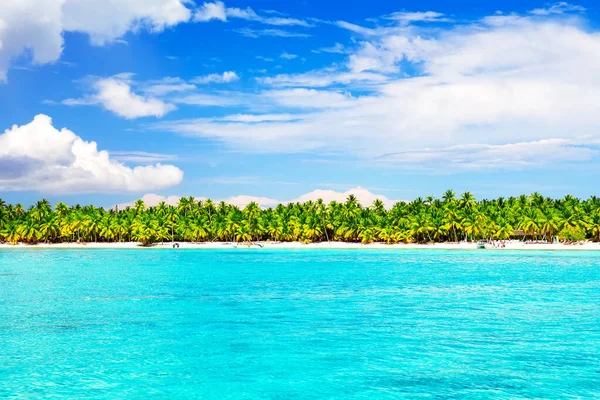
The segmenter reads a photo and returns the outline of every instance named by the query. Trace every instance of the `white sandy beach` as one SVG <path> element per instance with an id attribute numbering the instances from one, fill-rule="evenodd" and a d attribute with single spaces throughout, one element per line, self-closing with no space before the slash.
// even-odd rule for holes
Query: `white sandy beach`
<path id="1" fill-rule="evenodd" d="M 477 243 L 464 243 L 406 244 L 392 244 L 376 243 L 368 244 L 336 242 L 326 242 L 305 244 L 298 242 L 260 242 L 262 249 L 382 249 L 407 250 L 417 249 L 464 250 L 472 250 L 477 249 Z M 42 243 L 34 245 L 20 244 L 16 245 L 6 244 L 0 244 L 0 249 L 30 248 L 85 249 L 130 249 L 134 248 L 151 250 L 156 249 L 172 249 L 172 243 L 160 243 L 147 247 L 140 246 L 138 242 L 125 242 L 121 243 L 68 243 L 50 244 Z M 490 250 L 577 250 L 600 251 L 600 243 L 587 242 L 575 244 L 549 243 L 525 243 L 518 241 L 507 241 L 504 248 L 495 248 L 488 245 Z M 261 249 L 258 245 L 248 246 L 240 243 L 236 244 L 228 242 L 213 242 L 191 243 L 178 242 L 181 249 L 231 249 L 236 248 L 241 250 L 249 248 L 254 249 Z"/>

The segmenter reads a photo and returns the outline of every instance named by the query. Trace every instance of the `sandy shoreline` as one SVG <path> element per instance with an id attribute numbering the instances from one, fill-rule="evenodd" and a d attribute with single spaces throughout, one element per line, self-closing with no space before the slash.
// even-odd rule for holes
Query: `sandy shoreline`
<path id="1" fill-rule="evenodd" d="M 477 249 L 477 243 L 447 243 L 425 244 L 392 244 L 374 243 L 366 245 L 358 243 L 326 242 L 305 244 L 297 242 L 260 242 L 264 249 L 388 249 L 403 250 L 426 249 L 455 250 L 472 250 Z M 42 249 L 46 248 L 67 249 L 145 249 L 172 249 L 172 243 L 157 244 L 150 247 L 143 247 L 134 241 L 124 243 L 71 243 L 49 244 L 42 243 L 35 245 L 17 244 L 19 245 L 0 244 L 0 249 Z M 492 250 L 577 250 L 600 251 L 600 243 L 593 243 L 589 242 L 578 244 L 569 244 L 525 243 L 517 241 L 509 241 L 504 248 L 488 247 Z M 180 249 L 235 249 L 234 243 L 219 242 L 197 243 L 180 243 Z M 239 243 L 236 248 L 242 250 L 247 248 L 262 249 L 258 246 L 246 246 Z"/>

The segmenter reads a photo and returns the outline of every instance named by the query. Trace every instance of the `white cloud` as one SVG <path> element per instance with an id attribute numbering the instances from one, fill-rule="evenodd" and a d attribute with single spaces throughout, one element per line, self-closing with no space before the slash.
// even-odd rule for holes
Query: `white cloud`
<path id="1" fill-rule="evenodd" d="M 324 53 L 343 54 L 347 52 L 347 51 L 344 45 L 336 42 L 333 46 L 321 48 L 316 50 L 312 50 L 313 53 Z"/>
<path id="2" fill-rule="evenodd" d="M 281 112 L 281 105 L 297 106 L 300 110 L 290 119 L 243 122 L 223 122 L 223 115 L 218 119 L 171 121 L 165 130 L 215 139 L 237 150 L 256 152 L 336 152 L 370 161 L 390 152 L 414 155 L 414 163 L 427 166 L 429 159 L 415 157 L 420 154 L 435 158 L 435 152 L 443 153 L 440 159 L 447 160 L 471 151 L 483 159 L 467 158 L 462 167 L 479 163 L 485 168 L 503 169 L 510 165 L 526 168 L 540 167 L 540 163 L 523 156 L 512 158 L 500 153 L 504 151 L 514 152 L 524 148 L 549 154 L 564 153 L 565 159 L 548 158 L 556 163 L 594 160 L 597 155 L 589 143 L 599 139 L 600 114 L 597 110 L 600 96 L 600 33 L 589 28 L 583 21 L 571 16 L 567 18 L 538 16 L 494 15 L 472 23 L 432 30 L 412 27 L 393 30 L 364 39 L 347 59 L 346 65 L 298 74 L 284 74 L 257 79 L 261 83 L 276 89 L 305 88 L 306 92 L 267 90 L 256 94 L 246 102 L 261 104 L 268 98 L 269 114 Z M 583 137 L 576 145 L 545 142 L 549 139 L 569 141 Z M 335 87 L 338 91 L 310 91 L 320 87 Z M 483 162 L 495 156 L 507 162 Z M 430 162 L 440 170 L 444 170 L 443 162 Z M 393 161 L 404 169 L 414 166 Z M 360 97 L 352 96 L 353 92 L 361 93 Z"/>
<path id="3" fill-rule="evenodd" d="M 396 12 L 387 16 L 385 18 L 397 21 L 401 23 L 406 24 L 417 22 L 450 22 L 451 20 L 446 17 L 442 13 L 430 11 L 424 12 Z"/>
<path id="4" fill-rule="evenodd" d="M 299 202 L 316 201 L 321 198 L 327 205 L 330 201 L 345 202 L 350 194 L 354 195 L 361 204 L 366 207 L 371 206 L 376 199 L 381 200 L 387 208 L 391 208 L 397 201 L 388 199 L 387 197 L 379 194 L 375 194 L 361 187 L 357 187 L 344 192 L 339 192 L 331 190 L 315 190 L 291 200 L 281 200 L 265 197 L 246 195 L 238 195 L 220 199 L 211 199 L 216 203 L 221 201 L 243 208 L 253 201 L 263 208 L 274 207 L 280 204 L 286 204 L 294 202 Z M 147 194 L 141 197 L 146 206 L 156 206 L 163 201 L 167 204 L 172 205 L 177 205 L 181 196 L 165 196 L 154 194 Z M 135 200 L 130 202 L 119 204 L 119 209 L 134 206 Z M 195 199 L 205 201 L 207 197 L 195 197 Z"/>
<path id="5" fill-rule="evenodd" d="M 297 59 L 295 58 L 299 57 L 295 54 L 291 54 L 287 52 L 283 52 L 280 56 L 280 58 L 287 60 Z"/>
<path id="6" fill-rule="evenodd" d="M 254 202 L 263 208 L 274 207 L 280 203 L 278 200 L 265 197 L 242 195 L 238 195 L 227 198 L 221 200 L 227 203 L 242 208 L 246 207 L 249 203 Z M 158 205 L 162 202 L 164 202 L 169 205 L 177 205 L 182 196 L 165 196 L 154 194 L 147 194 L 141 197 L 147 207 L 154 207 Z M 135 204 L 135 200 L 116 205 L 120 209 L 124 209 L 127 207 L 133 207 Z M 204 201 L 208 199 L 205 197 L 194 197 L 196 201 Z M 212 200 L 217 203 L 221 201 L 220 199 Z"/>
<path id="7" fill-rule="evenodd" d="M 63 15 L 64 31 L 81 32 L 89 35 L 94 44 L 101 45 L 119 38 L 129 31 L 137 31 L 141 29 L 145 29 L 151 32 L 159 32 L 166 28 L 189 20 L 192 12 L 184 5 L 189 3 L 185 0 L 65 0 L 62 10 Z"/>
<path id="8" fill-rule="evenodd" d="M 325 69 L 298 74 L 282 74 L 271 77 L 259 78 L 260 82 L 270 86 L 279 87 L 324 87 L 336 84 L 341 84 L 346 85 L 354 83 L 381 83 L 387 81 L 387 77 L 381 74 L 366 72 L 333 71 L 329 69 Z"/>
<path id="9" fill-rule="evenodd" d="M 144 164 L 162 162 L 174 161 L 179 159 L 176 155 L 168 154 L 154 153 L 142 151 L 111 151 L 110 153 L 113 159 L 118 161 L 129 162 Z"/>
<path id="10" fill-rule="evenodd" d="M 336 21 L 336 25 L 341 28 L 348 30 L 352 32 L 367 36 L 375 35 L 376 34 L 376 30 L 375 29 L 363 27 L 356 24 L 350 23 L 346 21 Z"/>
<path id="11" fill-rule="evenodd" d="M 271 17 L 269 18 L 261 18 L 259 21 L 266 24 L 278 26 L 295 26 L 308 27 L 312 27 L 313 25 L 303 20 L 293 18 Z"/>
<path id="12" fill-rule="evenodd" d="M 345 21 L 336 21 L 334 24 L 339 27 L 357 34 L 362 35 L 367 37 L 371 37 L 387 35 L 395 33 L 399 33 L 407 30 L 405 26 L 399 27 L 394 26 L 392 27 L 385 27 L 379 26 L 372 28 L 365 27 L 352 23 Z"/>
<path id="13" fill-rule="evenodd" d="M 62 104 L 73 106 L 82 105 L 93 105 L 100 104 L 107 110 L 127 119 L 132 119 L 150 116 L 160 117 L 177 108 L 174 105 L 166 103 L 159 99 L 149 96 L 142 96 L 132 92 L 129 78 L 130 74 L 122 74 L 110 78 L 100 79 L 93 82 L 92 87 L 95 93 L 80 99 L 65 99 Z"/>
<path id="14" fill-rule="evenodd" d="M 294 26 L 311 27 L 312 25 L 305 21 L 293 18 L 281 17 L 264 17 L 257 14 L 252 8 L 248 7 L 244 9 L 236 8 L 227 8 L 224 3 L 220 1 L 214 2 L 205 2 L 196 12 L 193 19 L 198 22 L 207 22 L 213 20 L 218 20 L 224 22 L 229 18 L 234 18 L 257 22 L 269 25 L 280 26 Z"/>
<path id="15" fill-rule="evenodd" d="M 274 102 L 277 106 L 296 108 L 318 109 L 335 108 L 350 107 L 356 103 L 356 99 L 352 97 L 349 93 L 342 93 L 334 91 L 317 90 L 313 89 L 297 88 L 292 89 L 266 91 L 263 96 Z"/>
<path id="16" fill-rule="evenodd" d="M 158 206 L 161 202 L 165 202 L 167 205 L 176 206 L 181 198 L 180 196 L 164 196 L 156 194 L 150 193 L 142 196 L 139 200 L 142 200 L 147 207 L 153 207 Z M 120 210 L 126 209 L 128 207 L 134 207 L 136 200 L 128 202 L 122 203 L 109 207 L 109 208 L 113 209 L 116 207 Z M 201 200 L 200 198 L 196 200 Z"/>
<path id="17" fill-rule="evenodd" d="M 146 82 L 142 89 L 143 92 L 149 95 L 156 96 L 162 96 L 173 93 L 178 93 L 191 91 L 196 89 L 195 85 L 188 83 L 177 77 L 167 77 L 162 79 Z"/>
<path id="18" fill-rule="evenodd" d="M 192 94 L 185 96 L 177 97 L 172 99 L 172 103 L 179 104 L 201 106 L 227 107 L 232 106 L 241 105 L 247 102 L 246 97 L 242 95 L 238 95 L 230 92 L 230 97 L 225 94 L 220 94 Z"/>
<path id="19" fill-rule="evenodd" d="M 455 146 L 444 148 L 425 149 L 417 151 L 410 151 L 384 155 L 379 158 L 381 162 L 404 164 L 420 169 L 424 168 L 435 171 L 454 172 L 468 170 L 472 171 L 490 169 L 497 169 L 518 170 L 530 167 L 550 166 L 566 162 L 582 162 L 589 161 L 600 153 L 600 152 L 592 147 L 581 146 L 578 141 L 563 139 L 545 139 L 532 142 L 524 142 L 495 145 L 476 144 Z"/>
<path id="20" fill-rule="evenodd" d="M 288 121 L 295 120 L 299 117 L 293 114 L 261 114 L 259 115 L 245 114 L 228 115 L 220 120 L 223 121 L 236 122 L 253 123 L 260 122 L 264 122 L 271 121 L 269 122 L 280 121 Z"/>
<path id="21" fill-rule="evenodd" d="M 384 19 L 397 21 L 396 26 L 384 26 L 366 27 L 345 21 L 335 21 L 333 24 L 341 28 L 366 37 L 386 36 L 396 34 L 406 34 L 412 32 L 415 28 L 411 25 L 415 23 L 451 22 L 452 20 L 446 17 L 441 13 L 430 11 L 424 12 L 397 12 L 381 17 Z"/>
<path id="22" fill-rule="evenodd" d="M 214 73 L 207 75 L 194 78 L 192 82 L 197 84 L 220 83 L 228 83 L 239 80 L 239 76 L 233 71 L 226 71 L 221 74 Z"/>
<path id="23" fill-rule="evenodd" d="M 22 0 L 20 1 L 3 1 L 0 7 L 0 82 L 6 80 L 7 71 L 12 60 L 22 55 L 28 50 L 32 62 L 39 65 L 56 61 L 62 53 L 63 43 L 62 33 L 63 29 L 61 21 L 62 15 L 60 0 L 39 2 L 34 0 Z"/>
<path id="24" fill-rule="evenodd" d="M 280 203 L 280 201 L 271 198 L 254 196 L 244 195 L 237 195 L 223 200 L 227 203 L 243 208 L 252 202 L 256 203 L 261 207 L 265 208 L 270 207 L 274 207 Z"/>
<path id="25" fill-rule="evenodd" d="M 321 198 L 325 203 L 329 203 L 332 201 L 341 202 L 345 202 L 349 195 L 354 195 L 361 204 L 366 207 L 370 206 L 375 200 L 381 200 L 387 208 L 390 208 L 398 201 L 389 199 L 385 196 L 375 194 L 361 187 L 357 187 L 344 192 L 338 192 L 331 190 L 315 190 L 311 192 L 300 196 L 292 201 L 295 202 L 299 202 L 303 203 L 309 201 L 315 201 Z"/>
<path id="26" fill-rule="evenodd" d="M 53 127 L 51 118 L 45 115 L 39 114 L 28 124 L 20 126 L 15 125 L 0 135 L 0 190 L 11 191 L 34 191 L 60 193 L 89 192 L 118 192 L 122 191 L 135 192 L 161 189 L 177 185 L 183 180 L 183 172 L 175 166 L 158 164 L 131 168 L 111 158 L 108 152 L 98 150 L 95 142 L 87 142 L 66 128 L 59 130 Z"/>
<path id="27" fill-rule="evenodd" d="M 541 16 L 546 16 L 554 14 L 562 14 L 572 12 L 577 12 L 579 13 L 587 11 L 585 8 L 579 5 L 575 5 L 565 2 L 558 2 L 553 4 L 546 8 L 537 8 L 530 11 L 531 14 Z"/>
<path id="28" fill-rule="evenodd" d="M 212 3 L 205 3 L 195 12 L 194 16 L 194 20 L 200 22 L 205 22 L 213 20 L 226 21 L 227 17 L 225 6 L 223 2 L 219 1 Z"/>
<path id="29" fill-rule="evenodd" d="M 58 60 L 63 50 L 63 32 L 79 32 L 89 35 L 93 45 L 103 45 L 118 39 L 130 31 L 146 30 L 157 33 L 167 27 L 189 20 L 191 13 L 184 5 L 187 1 L 179 0 L 19 0 L 17 1 L 3 1 L 0 7 L 0 81 L 5 81 L 10 62 L 23 55 L 29 55 L 34 64 L 47 64 Z"/>
<path id="30" fill-rule="evenodd" d="M 308 38 L 312 35 L 303 33 L 288 31 L 280 29 L 261 29 L 243 28 L 234 30 L 244 36 L 251 38 L 257 38 L 265 36 L 283 37 L 287 37 L 289 38 L 293 37 L 298 38 Z"/>

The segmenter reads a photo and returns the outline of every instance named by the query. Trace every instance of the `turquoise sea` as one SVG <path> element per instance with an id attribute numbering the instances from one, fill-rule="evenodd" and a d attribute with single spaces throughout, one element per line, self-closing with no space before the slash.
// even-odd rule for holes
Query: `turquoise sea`
<path id="1" fill-rule="evenodd" d="M 374 250 L 272 250 L 262 249 L 192 250 L 7 250 L 0 250 L 0 398 L 127 399 L 131 398 L 272 399 L 451 399 L 600 398 L 600 254 L 586 252 Z"/>

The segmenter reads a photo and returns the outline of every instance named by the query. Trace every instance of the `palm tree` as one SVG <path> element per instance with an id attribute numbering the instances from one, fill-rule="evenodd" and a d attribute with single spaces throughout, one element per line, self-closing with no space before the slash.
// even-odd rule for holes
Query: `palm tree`
<path id="1" fill-rule="evenodd" d="M 167 225 L 170 230 L 171 234 L 171 242 L 174 242 L 174 231 L 178 218 L 179 220 L 179 215 L 177 212 L 176 208 L 172 206 L 168 206 L 168 207 L 165 212 L 165 216 Z"/>
<path id="2" fill-rule="evenodd" d="M 446 229 L 452 231 L 455 243 L 458 242 L 458 231 L 462 229 L 462 226 L 460 222 L 460 216 L 457 209 L 452 203 L 448 203 L 445 207 L 443 211 L 443 218 L 446 224 Z"/>
<path id="3" fill-rule="evenodd" d="M 455 199 L 456 193 L 452 190 L 448 190 L 443 194 L 442 198 L 444 203 L 452 203 Z"/>
<path id="4" fill-rule="evenodd" d="M 364 209 L 353 194 L 343 203 L 333 201 L 328 206 L 321 200 L 279 205 L 273 209 L 262 209 L 255 203 L 250 203 L 243 209 L 221 202 L 217 206 L 211 200 L 197 201 L 192 197 L 181 198 L 176 207 L 161 203 L 154 207 L 147 207 L 141 199 L 130 208 L 109 211 L 91 206 L 69 206 L 61 202 L 52 207 L 48 200 L 41 200 L 26 209 L 21 204 L 11 205 L 0 199 L 0 241 L 12 243 L 23 242 L 33 244 L 40 242 L 85 241 L 115 242 L 136 240 L 145 245 L 166 240 L 196 241 L 215 240 L 227 241 L 266 240 L 315 242 L 328 240 L 369 243 L 375 241 L 390 243 L 458 240 L 459 236 L 467 240 L 485 238 L 505 240 L 516 236 L 513 227 L 523 230 L 528 236 L 551 240 L 555 235 L 566 241 L 589 239 L 600 241 L 600 198 L 594 197 L 584 200 L 569 196 L 556 200 L 546 198 L 538 193 L 516 197 L 477 201 L 471 193 L 465 191 L 458 200 L 452 190 L 445 192 L 439 200 L 431 196 L 416 199 L 409 203 L 397 202 L 388 211 L 380 199 Z"/>
<path id="5" fill-rule="evenodd" d="M 325 223 L 325 215 L 327 214 L 327 210 L 325 205 L 323 199 L 319 198 L 316 203 L 316 208 L 315 210 L 317 215 L 321 217 L 322 226 L 327 240 L 327 242 L 329 242 L 329 238 L 328 229 L 330 229 L 333 227 Z"/>

